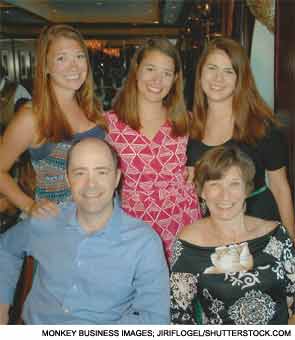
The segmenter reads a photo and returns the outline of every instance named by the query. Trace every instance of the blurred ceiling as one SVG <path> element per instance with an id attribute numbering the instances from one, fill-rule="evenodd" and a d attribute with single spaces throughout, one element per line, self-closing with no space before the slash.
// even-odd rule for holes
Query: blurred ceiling
<path id="1" fill-rule="evenodd" d="M 130 36 L 159 34 L 169 36 L 177 36 L 185 21 L 193 4 L 204 2 L 204 0 L 16 0 L 0 1 L 0 26 L 2 34 L 13 34 L 22 37 L 38 34 L 40 27 L 47 23 L 69 23 L 78 26 L 81 31 L 88 36 L 97 35 L 121 36 L 126 35 Z"/>

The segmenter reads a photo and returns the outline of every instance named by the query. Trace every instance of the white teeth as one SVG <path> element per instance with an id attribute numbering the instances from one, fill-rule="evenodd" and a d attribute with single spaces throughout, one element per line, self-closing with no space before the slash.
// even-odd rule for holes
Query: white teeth
<path id="1" fill-rule="evenodd" d="M 67 76 L 65 77 L 69 80 L 75 80 L 79 79 L 79 75 L 73 75 L 71 76 Z"/>
<path id="2" fill-rule="evenodd" d="M 152 87 L 148 87 L 148 90 L 155 93 L 160 93 L 161 91 L 161 89 Z"/>
<path id="3" fill-rule="evenodd" d="M 211 89 L 215 90 L 219 91 L 217 90 L 222 90 L 222 87 L 215 86 L 211 86 Z"/>
<path id="4" fill-rule="evenodd" d="M 233 207 L 233 204 L 221 204 L 217 205 L 219 208 L 226 209 Z"/>

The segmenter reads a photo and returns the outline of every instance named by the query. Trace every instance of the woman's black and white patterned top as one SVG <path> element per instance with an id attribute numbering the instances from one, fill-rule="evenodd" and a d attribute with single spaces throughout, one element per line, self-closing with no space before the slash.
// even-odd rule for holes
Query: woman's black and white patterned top
<path id="1" fill-rule="evenodd" d="M 286 230 L 280 223 L 274 230 L 263 236 L 240 244 L 221 247 L 201 247 L 179 239 L 175 243 L 171 277 L 171 316 L 173 324 L 196 324 L 195 307 L 197 303 L 201 304 L 203 312 L 202 317 L 204 324 L 236 324 L 240 325 L 279 324 L 287 324 L 289 316 L 295 311 L 294 305 L 295 289 L 295 250 Z"/>

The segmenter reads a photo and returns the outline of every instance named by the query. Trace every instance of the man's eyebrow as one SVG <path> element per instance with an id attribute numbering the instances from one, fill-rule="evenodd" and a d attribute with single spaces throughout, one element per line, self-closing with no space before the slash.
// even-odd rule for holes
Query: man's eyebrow
<path id="1" fill-rule="evenodd" d="M 90 167 L 82 166 L 76 166 L 78 167 L 74 167 L 73 166 L 72 171 L 83 170 L 88 170 L 89 168 Z M 109 166 L 98 166 L 93 168 L 96 170 L 109 170 L 113 169 Z"/>

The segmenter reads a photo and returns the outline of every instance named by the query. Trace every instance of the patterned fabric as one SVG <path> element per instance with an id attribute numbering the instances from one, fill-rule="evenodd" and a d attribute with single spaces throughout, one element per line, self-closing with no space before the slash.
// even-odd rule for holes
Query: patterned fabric
<path id="1" fill-rule="evenodd" d="M 197 246 L 182 240 L 177 240 L 178 246 L 175 248 L 177 252 L 176 261 L 172 267 L 171 282 L 171 314 L 172 322 L 176 324 L 196 324 L 194 305 L 200 303 L 203 310 L 202 322 L 208 324 L 226 324 L 249 325 L 278 324 L 287 324 L 289 318 L 295 311 L 294 299 L 295 295 L 295 250 L 286 230 L 280 223 L 273 231 L 261 237 L 247 241 L 249 252 L 253 255 L 254 263 L 251 269 L 234 272 L 205 273 L 207 267 L 212 267 L 212 254 L 216 253 L 216 247 L 205 247 Z"/>
<path id="2" fill-rule="evenodd" d="M 36 174 L 36 182 L 35 199 L 47 199 L 55 202 L 59 204 L 70 200 L 71 194 L 65 178 L 67 152 L 73 143 L 81 139 L 88 137 L 104 138 L 105 132 L 99 127 L 97 126 L 84 132 L 75 134 L 71 140 L 57 143 L 47 143 L 38 148 L 30 149 L 32 164 Z"/>
<path id="3" fill-rule="evenodd" d="M 123 175 L 122 189 L 121 193 L 122 197 L 122 207 L 128 214 L 141 219 L 149 223 L 157 232 L 163 240 L 167 258 L 171 256 L 171 246 L 179 230 L 185 225 L 190 224 L 200 217 L 199 207 L 196 195 L 192 184 L 186 183 L 184 176 L 186 160 L 186 148 L 188 139 L 186 136 L 173 138 L 171 135 L 171 125 L 167 122 L 162 126 L 152 140 L 149 139 L 139 132 L 134 130 L 118 119 L 114 112 L 109 112 L 106 114 L 109 123 L 107 139 L 114 147 L 117 151 L 120 157 L 120 164 Z"/>
<path id="4" fill-rule="evenodd" d="M 46 198 L 57 203 L 69 201 L 71 195 L 70 191 L 65 179 L 66 157 L 68 151 L 72 143 L 60 142 L 55 145 L 49 155 L 48 154 L 44 159 L 38 160 L 32 159 L 32 164 L 36 174 L 36 181 L 37 185 L 35 191 L 35 199 L 37 200 Z"/>

